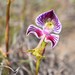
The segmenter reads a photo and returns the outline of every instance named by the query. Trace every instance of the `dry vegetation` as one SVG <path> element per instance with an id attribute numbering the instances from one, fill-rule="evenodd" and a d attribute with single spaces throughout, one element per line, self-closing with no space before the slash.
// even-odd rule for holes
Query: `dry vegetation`
<path id="1" fill-rule="evenodd" d="M 57 47 L 52 50 L 50 49 L 49 45 L 47 46 L 45 54 L 46 58 L 42 60 L 40 66 L 39 75 L 75 75 L 75 43 L 75 0 L 14 0 L 11 5 L 11 13 L 10 18 L 11 16 L 10 23 L 10 60 L 11 66 L 13 69 L 17 69 L 15 68 L 20 67 L 19 71 L 18 71 L 17 75 L 34 75 L 35 71 L 35 60 L 33 59 L 34 57 L 30 54 L 24 53 L 25 50 L 36 47 L 36 46 L 39 41 L 36 37 L 32 35 L 27 37 L 26 34 L 26 30 L 29 24 L 35 24 L 35 20 L 36 16 L 42 12 L 47 11 L 51 9 L 54 9 L 58 15 L 59 18 L 62 24 L 63 28 L 61 33 L 60 34 L 60 40 L 57 46 Z M 5 52 L 5 41 L 4 36 L 5 28 L 5 24 L 6 6 L 6 0 L 0 0 L 0 48 L 1 46 L 4 50 Z M 10 75 L 14 75 L 14 73 L 12 71 Z"/>

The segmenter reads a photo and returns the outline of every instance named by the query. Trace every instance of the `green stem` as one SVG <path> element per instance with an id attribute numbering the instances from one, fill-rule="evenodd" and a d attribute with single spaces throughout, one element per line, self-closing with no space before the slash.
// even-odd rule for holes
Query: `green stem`
<path id="1" fill-rule="evenodd" d="M 39 43 L 37 47 L 36 47 L 38 51 L 41 56 L 42 57 L 37 57 L 36 68 L 36 75 L 38 75 L 40 64 L 41 60 L 43 57 L 44 51 L 47 44 L 44 40 L 45 38 L 45 36 L 43 36 Z"/>
<path id="2" fill-rule="evenodd" d="M 39 68 L 41 60 L 42 59 L 37 59 L 36 66 L 36 74 L 34 75 L 38 75 Z"/>
<path id="3" fill-rule="evenodd" d="M 39 51 L 40 54 L 43 55 L 44 50 L 47 44 L 44 40 L 45 40 L 45 35 L 43 36 L 42 37 L 37 47 L 36 47 Z"/>
<path id="4" fill-rule="evenodd" d="M 37 47 L 31 50 L 28 50 L 28 52 L 30 52 L 35 56 L 37 60 L 36 65 L 36 75 L 38 75 L 39 68 L 41 60 L 42 59 L 44 58 L 43 53 L 44 55 L 44 51 L 47 44 L 44 40 L 45 40 L 45 35 L 43 36 L 42 37 Z"/>
<path id="5" fill-rule="evenodd" d="M 36 48 L 39 48 L 44 40 L 45 36 L 46 35 L 42 36 L 42 37 L 39 43 Z"/>

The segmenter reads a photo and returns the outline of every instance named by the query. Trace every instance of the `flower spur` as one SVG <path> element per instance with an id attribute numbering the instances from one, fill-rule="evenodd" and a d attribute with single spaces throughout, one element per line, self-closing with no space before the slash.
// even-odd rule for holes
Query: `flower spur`
<path id="1" fill-rule="evenodd" d="M 27 35 L 32 34 L 34 34 L 39 40 L 40 38 L 40 41 L 37 47 L 31 50 L 28 50 L 28 52 L 31 52 L 35 57 L 36 55 L 37 60 L 36 67 L 36 75 L 38 75 L 38 70 L 41 59 L 45 56 L 43 56 L 45 49 L 45 48 L 49 41 L 51 44 L 51 48 L 54 48 L 57 44 L 59 40 L 59 35 L 57 35 L 61 32 L 62 26 L 57 16 L 53 10 L 51 10 L 46 12 L 45 12 L 41 14 L 36 18 L 35 22 L 37 26 L 38 26 L 40 27 L 33 26 L 35 25 L 30 25 L 27 30 Z"/>

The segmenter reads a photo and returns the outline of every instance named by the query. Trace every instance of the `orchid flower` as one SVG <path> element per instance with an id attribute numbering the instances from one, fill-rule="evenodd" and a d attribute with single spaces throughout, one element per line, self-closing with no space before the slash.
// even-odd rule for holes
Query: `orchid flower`
<path id="1" fill-rule="evenodd" d="M 52 10 L 45 12 L 41 14 L 36 18 L 35 22 L 37 26 L 36 26 L 32 24 L 28 27 L 27 31 L 27 35 L 32 34 L 34 34 L 39 40 L 40 38 L 40 41 L 37 47 L 33 49 L 28 51 L 29 52 L 31 52 L 35 57 L 36 55 L 37 61 L 36 68 L 37 72 L 36 75 L 38 75 L 38 69 L 41 58 L 43 58 L 44 51 L 46 46 L 48 43 L 49 41 L 51 44 L 51 48 L 54 48 L 57 44 L 59 40 L 59 35 L 57 35 L 61 32 L 62 26 L 57 16 L 53 10 Z M 40 27 L 37 27 L 38 26 Z"/>

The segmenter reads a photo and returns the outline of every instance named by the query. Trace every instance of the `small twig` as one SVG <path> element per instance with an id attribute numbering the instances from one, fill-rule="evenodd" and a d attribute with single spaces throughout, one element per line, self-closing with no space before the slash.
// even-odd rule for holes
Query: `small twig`
<path id="1" fill-rule="evenodd" d="M 26 71 L 28 74 L 29 75 L 31 75 L 31 72 L 24 66 L 22 66 L 22 69 Z"/>
<path id="2" fill-rule="evenodd" d="M 20 68 L 19 66 L 17 69 L 13 71 L 16 75 L 17 74 Z"/>
<path id="3" fill-rule="evenodd" d="M 3 65 L 1 65 L 0 68 L 4 68 L 3 67 L 10 69 L 13 73 L 17 74 L 18 70 L 19 72 L 20 67 L 19 67 L 15 70 L 9 66 Z"/>

